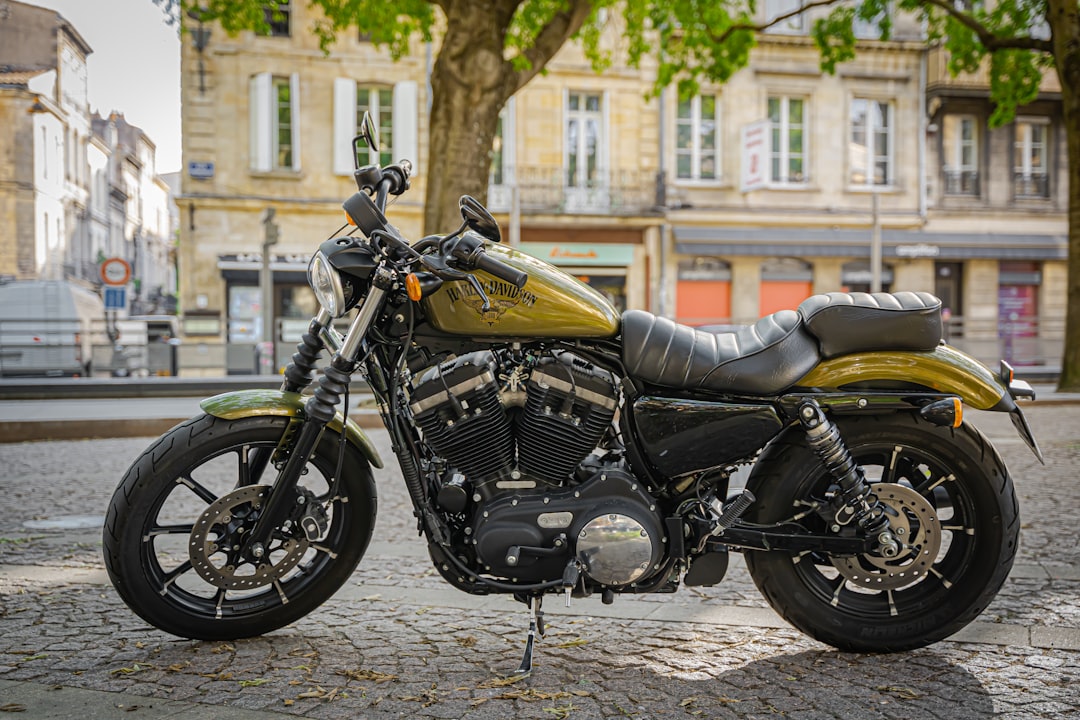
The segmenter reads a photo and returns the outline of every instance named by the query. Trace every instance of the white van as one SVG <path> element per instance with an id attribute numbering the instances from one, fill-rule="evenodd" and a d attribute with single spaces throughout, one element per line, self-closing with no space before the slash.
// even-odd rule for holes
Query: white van
<path id="1" fill-rule="evenodd" d="M 0 284 L 0 376 L 87 376 L 90 372 L 92 323 L 102 321 L 105 316 L 102 300 L 94 292 L 65 281 L 36 281 L 16 281 Z"/>

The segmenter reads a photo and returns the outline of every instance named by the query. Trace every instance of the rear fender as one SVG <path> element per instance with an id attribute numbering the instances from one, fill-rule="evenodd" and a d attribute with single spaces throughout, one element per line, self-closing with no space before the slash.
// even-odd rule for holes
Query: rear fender
<path id="1" fill-rule="evenodd" d="M 203 400 L 199 405 L 207 414 L 227 420 L 261 416 L 277 416 L 303 418 L 305 414 L 305 399 L 298 393 L 266 389 L 252 389 L 224 393 Z M 375 468 L 383 468 L 383 463 L 372 441 L 353 420 L 347 419 L 339 412 L 328 424 L 328 428 L 339 433 L 344 429 L 345 436 L 348 442 L 362 452 Z"/>
<path id="2" fill-rule="evenodd" d="M 799 387 L 835 391 L 857 384 L 862 388 L 872 388 L 874 382 L 915 384 L 938 392 L 958 396 L 966 405 L 980 410 L 1008 412 L 1018 432 L 1041 462 L 1043 457 L 1024 416 L 1016 401 L 1017 397 L 1034 398 L 1034 393 L 1026 382 L 1013 380 L 1011 367 L 1003 363 L 1001 374 L 997 375 L 977 360 L 951 346 L 941 344 L 929 351 L 880 351 L 850 354 L 823 361 L 795 384 Z"/>

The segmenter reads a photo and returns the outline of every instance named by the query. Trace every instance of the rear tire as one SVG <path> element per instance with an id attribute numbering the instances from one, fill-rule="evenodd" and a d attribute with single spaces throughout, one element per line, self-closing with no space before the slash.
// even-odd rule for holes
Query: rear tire
<path id="1" fill-rule="evenodd" d="M 918 648 L 948 637 L 975 619 L 993 599 L 1011 569 L 1018 543 L 1019 513 L 1012 482 L 998 453 L 978 431 L 966 424 L 954 429 L 932 425 L 911 414 L 846 418 L 837 423 L 849 450 L 881 498 L 892 497 L 893 511 L 914 546 L 917 532 L 921 550 L 908 549 L 893 563 L 869 556 L 835 560 L 822 553 L 747 552 L 748 572 L 773 608 L 795 627 L 818 640 L 842 650 L 861 652 L 891 652 Z M 835 485 L 819 460 L 808 447 L 801 429 L 796 427 L 766 448 L 746 485 L 758 499 L 744 519 L 769 525 L 795 521 L 814 532 L 829 532 L 835 522 L 814 511 L 807 514 L 808 503 L 827 502 Z"/>
<path id="2" fill-rule="evenodd" d="M 259 508 L 258 487 L 271 484 L 276 473 L 271 464 L 258 480 L 251 476 L 250 452 L 260 447 L 273 452 L 288 427 L 290 418 L 263 416 L 229 421 L 204 414 L 175 427 L 150 446 L 130 467 L 114 494 L 108 510 L 103 537 L 104 557 L 109 576 L 124 602 L 143 619 L 162 630 L 182 637 L 206 640 L 234 639 L 262 634 L 296 621 L 328 599 L 351 575 L 370 542 L 376 511 L 376 495 L 368 461 L 357 448 L 346 444 L 338 498 L 327 497 L 339 455 L 339 435 L 327 429 L 314 452 L 298 485 L 328 507 L 326 531 L 314 541 L 282 542 L 259 568 L 229 553 L 222 537 L 239 537 L 250 528 Z M 216 522 L 197 522 L 214 514 L 215 502 L 219 508 Z"/>

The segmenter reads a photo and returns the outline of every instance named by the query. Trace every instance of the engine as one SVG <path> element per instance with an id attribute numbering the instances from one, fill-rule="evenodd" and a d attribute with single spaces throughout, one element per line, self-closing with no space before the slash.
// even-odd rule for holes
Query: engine
<path id="1" fill-rule="evenodd" d="M 409 405 L 427 444 L 448 465 L 434 482 L 440 508 L 463 517 L 459 541 L 470 546 L 482 571 L 527 582 L 542 582 L 560 578 L 575 558 L 588 578 L 602 586 L 626 586 L 650 575 L 657 567 L 663 551 L 663 522 L 652 499 L 620 461 L 595 452 L 611 426 L 618 404 L 615 382 L 610 374 L 569 353 L 511 359 L 487 351 L 471 353 L 426 370 L 415 383 Z"/>

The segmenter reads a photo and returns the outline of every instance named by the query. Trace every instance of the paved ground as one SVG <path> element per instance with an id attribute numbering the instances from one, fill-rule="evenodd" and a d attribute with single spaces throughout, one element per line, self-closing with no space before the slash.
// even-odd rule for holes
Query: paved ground
<path id="1" fill-rule="evenodd" d="M 1080 544 L 1076 543 L 1077 462 L 1080 458 L 1080 405 L 1035 404 L 1027 412 L 1048 459 L 1046 467 L 1039 465 L 1003 417 L 982 413 L 973 419 L 998 445 L 1017 484 L 1024 521 L 1017 565 L 998 598 L 977 622 L 956 637 L 923 650 L 889 657 L 838 653 L 787 627 L 765 604 L 737 560 L 723 586 L 668 595 L 619 598 L 609 607 L 594 599 L 577 601 L 569 611 L 549 599 L 549 636 L 540 644 L 534 677 L 514 683 L 503 680 L 519 661 L 527 618 L 521 606 L 503 598 L 473 598 L 447 587 L 429 567 L 422 542 L 413 536 L 405 493 L 394 471 L 379 472 L 380 513 L 374 545 L 351 581 L 335 598 L 299 623 L 261 638 L 225 644 L 179 640 L 146 626 L 123 605 L 107 582 L 100 558 L 100 526 L 108 498 L 127 466 L 149 442 L 148 438 L 0 444 L 0 712 L 26 709 L 18 717 L 173 717 L 258 718 L 278 714 L 319 718 L 637 718 L 670 717 L 933 718 L 1080 718 Z M 371 433 L 387 461 L 391 459 L 384 432 Z"/>

